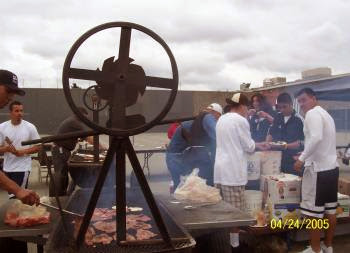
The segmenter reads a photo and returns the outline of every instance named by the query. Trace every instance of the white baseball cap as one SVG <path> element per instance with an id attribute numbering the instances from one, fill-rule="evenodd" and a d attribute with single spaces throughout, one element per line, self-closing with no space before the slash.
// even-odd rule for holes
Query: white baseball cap
<path id="1" fill-rule="evenodd" d="M 221 114 L 222 114 L 223 110 L 220 104 L 216 103 L 214 103 L 210 104 L 207 108 L 207 109 L 215 111 Z"/>

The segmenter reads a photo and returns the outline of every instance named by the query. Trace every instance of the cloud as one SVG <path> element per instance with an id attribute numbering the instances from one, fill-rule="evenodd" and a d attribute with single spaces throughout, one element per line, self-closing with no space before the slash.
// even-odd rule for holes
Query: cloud
<path id="1" fill-rule="evenodd" d="M 216 90 L 237 89 L 242 82 L 250 82 L 257 87 L 265 77 L 284 76 L 290 81 L 300 77 L 300 73 L 303 69 L 325 66 L 331 67 L 334 73 L 349 72 L 350 58 L 350 37 L 348 30 L 350 23 L 350 2 L 341 0 L 297 1 L 289 0 L 281 2 L 276 0 L 233 0 L 211 1 L 207 0 L 149 1 L 108 1 L 104 0 L 98 1 L 39 0 L 28 2 L 14 0 L 3 3 L 0 24 L 1 41 L 0 48 L 0 67 L 12 70 L 19 74 L 20 84 L 36 86 L 56 87 L 60 85 L 60 77 L 65 58 L 72 45 L 83 33 L 100 24 L 113 21 L 127 21 L 140 24 L 152 30 L 162 37 L 172 51 L 178 65 L 181 88 L 193 90 Z M 169 59 L 160 45 L 144 34 L 133 31 L 130 52 L 136 63 L 143 66 L 147 75 L 170 77 L 171 73 Z M 101 67 L 103 60 L 111 56 L 117 56 L 119 44 L 119 31 L 106 31 L 95 35 L 88 40 L 77 53 L 73 65 L 91 69 Z"/>

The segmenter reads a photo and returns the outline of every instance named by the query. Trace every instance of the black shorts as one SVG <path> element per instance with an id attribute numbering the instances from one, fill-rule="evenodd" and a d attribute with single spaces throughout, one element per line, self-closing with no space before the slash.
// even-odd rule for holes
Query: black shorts
<path id="1" fill-rule="evenodd" d="M 28 183 L 30 172 L 31 171 L 27 171 L 23 172 L 4 172 L 8 178 L 9 178 L 18 184 L 19 186 L 23 188 L 27 188 L 28 187 Z M 14 195 L 10 193 L 9 194 L 9 198 L 14 198 Z"/>
<path id="2" fill-rule="evenodd" d="M 302 185 L 302 199 L 300 207 L 301 211 L 304 215 L 321 218 L 323 218 L 324 214 L 335 214 L 338 205 L 338 201 L 337 197 L 338 189 L 339 167 L 331 170 L 315 172 L 313 166 L 306 166 L 303 174 Z"/>

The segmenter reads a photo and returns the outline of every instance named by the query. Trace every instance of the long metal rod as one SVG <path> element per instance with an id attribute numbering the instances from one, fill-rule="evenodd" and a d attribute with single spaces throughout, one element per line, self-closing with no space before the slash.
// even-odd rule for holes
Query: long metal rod
<path id="1" fill-rule="evenodd" d="M 77 237 L 77 247 L 79 248 L 82 243 L 83 243 L 85 235 L 87 230 L 93 213 L 95 208 L 102 189 L 104 183 L 114 156 L 116 150 L 116 146 L 115 139 L 112 139 L 112 144 L 109 148 L 104 162 L 98 177 L 92 194 L 86 211 Z"/>
<path id="2" fill-rule="evenodd" d="M 48 143 L 58 141 L 66 140 L 74 138 L 81 138 L 89 136 L 93 136 L 100 135 L 101 133 L 97 131 L 92 130 L 90 131 L 77 131 L 72 133 L 49 136 L 47 136 L 39 139 L 28 141 L 24 141 L 20 144 L 25 145 L 30 145 L 42 143 Z M 162 125 L 171 123 L 176 122 L 180 122 L 185 121 L 192 120 L 196 117 L 185 117 L 187 118 L 170 119 L 161 121 L 156 125 Z"/>
<path id="3" fill-rule="evenodd" d="M 63 226 L 64 231 L 67 232 L 67 224 L 64 215 L 62 206 L 60 201 L 59 198 L 58 194 L 56 190 L 57 189 L 56 186 L 54 178 L 51 171 L 51 168 L 48 168 L 48 174 L 50 179 L 50 183 L 52 184 L 53 195 L 54 194 L 57 205 L 58 205 L 59 211 L 61 218 Z M 42 148 L 44 148 L 43 146 Z"/>
<path id="4" fill-rule="evenodd" d="M 168 231 L 155 200 L 143 171 L 136 154 L 134 149 L 129 139 L 126 139 L 126 150 L 131 164 L 135 173 L 135 175 L 138 181 L 146 201 L 147 201 L 149 207 L 161 235 L 166 244 L 173 248 L 174 248 Z"/>
<path id="5" fill-rule="evenodd" d="M 99 162 L 99 136 L 97 135 L 95 136 L 93 136 L 93 146 L 94 162 Z M 93 112 L 93 122 L 97 124 L 99 123 L 99 116 L 98 112 L 94 111 Z M 99 104 L 95 103 L 94 108 L 97 109 L 98 109 L 98 105 Z M 96 108 L 95 107 L 96 105 Z"/>
<path id="6" fill-rule="evenodd" d="M 62 208 L 62 212 L 70 215 L 76 216 L 81 218 L 84 216 L 81 214 L 76 213 L 63 209 Z M 59 211 L 61 210 L 57 207 L 46 203 L 38 203 L 41 205 L 45 207 Z"/>
<path id="7" fill-rule="evenodd" d="M 181 122 L 185 121 L 194 120 L 195 118 L 195 116 L 193 116 L 191 117 L 180 118 L 174 119 L 170 119 L 164 120 L 158 123 L 157 125 L 161 125 L 168 124 L 176 122 Z"/>
<path id="8" fill-rule="evenodd" d="M 92 130 L 90 131 L 78 131 L 70 133 L 57 135 L 49 136 L 44 137 L 39 139 L 28 141 L 24 141 L 20 144 L 25 145 L 29 145 L 43 143 L 48 143 L 52 142 L 65 140 L 77 138 L 81 138 L 91 136 L 100 135 L 101 133 L 97 131 Z"/>
<path id="9" fill-rule="evenodd" d="M 126 170 L 125 155 L 125 139 L 117 139 L 118 146 L 116 156 L 116 194 L 117 216 L 117 242 L 119 243 L 126 240 L 126 192 L 125 181 L 126 174 L 125 176 Z"/>

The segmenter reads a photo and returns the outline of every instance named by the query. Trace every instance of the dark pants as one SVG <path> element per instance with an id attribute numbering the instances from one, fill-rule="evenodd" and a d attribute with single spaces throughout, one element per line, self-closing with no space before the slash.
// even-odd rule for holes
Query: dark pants
<path id="1" fill-rule="evenodd" d="M 0 238 L 0 252 L 9 253 L 27 253 L 27 243 L 22 241 L 18 241 L 11 238 Z"/>
<path id="2" fill-rule="evenodd" d="M 213 178 L 214 159 L 211 157 L 209 152 L 207 148 L 193 148 L 184 152 L 185 156 L 184 161 L 188 166 L 191 171 L 195 168 L 199 168 L 199 172 L 198 176 L 206 180 L 207 185 L 213 186 Z"/>
<path id="3" fill-rule="evenodd" d="M 188 164 L 184 163 L 183 155 L 180 153 L 168 153 L 167 151 L 166 156 L 166 163 L 171 176 L 174 183 L 174 189 L 176 189 L 180 182 L 180 177 L 188 174 L 192 171 L 189 168 Z"/>
<path id="4" fill-rule="evenodd" d="M 31 171 L 28 171 L 24 172 L 4 172 L 8 178 L 9 178 L 18 184 L 19 186 L 23 188 L 27 188 L 28 187 L 28 183 L 30 172 Z M 13 194 L 9 193 L 9 197 L 11 198 L 15 198 L 15 196 Z"/>
<path id="5" fill-rule="evenodd" d="M 50 182 L 49 191 L 49 196 L 55 196 L 55 192 L 58 196 L 63 196 L 67 194 L 67 189 L 69 180 L 68 173 L 68 164 L 67 164 L 70 157 L 71 153 L 69 150 L 62 148 L 57 147 L 59 146 L 54 146 L 52 149 L 52 155 L 54 170 L 53 179 L 54 177 L 54 184 Z"/>

